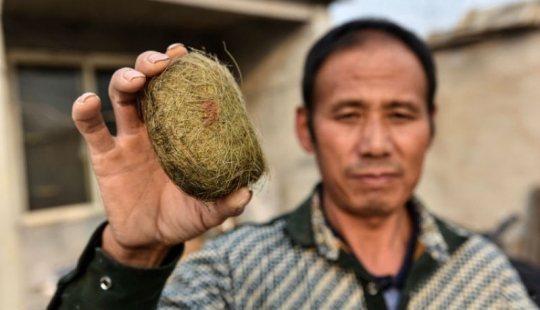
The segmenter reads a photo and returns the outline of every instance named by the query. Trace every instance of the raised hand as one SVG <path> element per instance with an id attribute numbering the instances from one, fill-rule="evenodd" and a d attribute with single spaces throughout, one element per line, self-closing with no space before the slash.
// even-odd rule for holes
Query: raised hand
<path id="1" fill-rule="evenodd" d="M 100 100 L 95 94 L 87 93 L 78 98 L 73 105 L 73 120 L 89 146 L 92 164 L 101 192 L 109 223 L 103 234 L 103 249 L 115 259 L 125 264 L 142 267 L 158 266 L 170 248 L 175 245 L 189 240 L 220 224 L 229 217 L 239 215 L 251 198 L 251 193 L 247 188 L 243 188 L 225 198 L 214 203 L 204 203 L 186 195 L 171 182 L 162 169 L 151 146 L 145 125 L 138 115 L 136 105 L 138 92 L 144 87 L 147 77 L 155 76 L 164 70 L 172 59 L 187 54 L 187 50 L 180 44 L 174 44 L 169 47 L 166 54 L 150 51 L 141 54 L 137 59 L 134 69 L 124 68 L 117 70 L 110 81 L 109 94 L 112 101 L 117 125 L 117 137 L 111 136 L 100 113 Z"/>

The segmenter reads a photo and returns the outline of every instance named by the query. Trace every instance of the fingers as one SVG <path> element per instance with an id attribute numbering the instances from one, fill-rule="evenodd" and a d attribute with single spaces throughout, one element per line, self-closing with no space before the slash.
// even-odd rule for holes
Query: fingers
<path id="1" fill-rule="evenodd" d="M 147 77 L 152 77 L 160 73 L 167 67 L 169 63 L 171 58 L 166 54 L 161 53 L 154 51 L 148 51 L 143 53 L 138 56 L 135 65 L 135 70 L 140 72 Z"/>
<path id="2" fill-rule="evenodd" d="M 72 110 L 72 117 L 78 130 L 82 134 L 90 149 L 91 153 L 97 153 L 106 152 L 114 147 L 114 140 L 108 130 L 102 117 L 100 109 L 101 103 L 99 97 L 92 93 L 85 93 L 74 102 Z"/>
<path id="3" fill-rule="evenodd" d="M 184 45 L 180 43 L 173 43 L 175 44 L 171 44 L 167 49 L 166 54 L 172 59 L 188 54 L 188 52 Z"/>
<path id="4" fill-rule="evenodd" d="M 136 62 L 134 69 L 142 73 L 147 77 L 151 77 L 155 76 L 159 74 L 167 67 L 171 60 L 182 56 L 188 53 L 187 49 L 181 43 L 176 43 L 169 46 L 165 54 L 154 51 L 148 51 L 143 53 L 138 56 Z"/>
<path id="5" fill-rule="evenodd" d="M 117 127 L 118 135 L 137 133 L 143 121 L 139 118 L 136 101 L 138 93 L 143 89 L 147 78 L 155 76 L 163 72 L 170 62 L 170 59 L 178 57 L 187 54 L 186 48 L 180 44 L 174 44 L 168 47 L 167 53 L 165 54 L 154 51 L 148 51 L 143 53 L 138 56 L 135 64 L 135 69 L 123 68 L 115 72 L 111 80 L 109 87 L 109 95 L 113 104 Z"/>
<path id="6" fill-rule="evenodd" d="M 118 135 L 137 133 L 142 123 L 138 115 L 136 101 L 137 92 L 143 88 L 146 81 L 146 76 L 140 72 L 130 68 L 123 68 L 116 71 L 111 79 L 109 86 L 109 95 L 112 102 L 116 121 Z"/>
<path id="7" fill-rule="evenodd" d="M 193 209 L 201 214 L 197 215 L 201 218 L 204 226 L 204 230 L 208 230 L 221 224 L 228 218 L 240 215 L 251 199 L 252 193 L 248 188 L 244 187 L 234 192 L 228 196 L 215 202 L 210 204 L 198 201 L 200 205 Z"/>

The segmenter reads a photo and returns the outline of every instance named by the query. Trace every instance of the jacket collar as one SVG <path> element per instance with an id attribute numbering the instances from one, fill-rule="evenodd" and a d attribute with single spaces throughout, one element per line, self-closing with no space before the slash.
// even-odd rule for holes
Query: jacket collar
<path id="1" fill-rule="evenodd" d="M 318 185 L 311 195 L 293 212 L 285 216 L 286 224 L 285 230 L 295 243 L 301 246 L 316 248 L 319 254 L 333 261 L 337 260 L 342 244 L 340 240 L 333 234 L 331 229 L 327 223 L 321 208 L 319 196 Z M 471 235 L 469 232 L 441 221 L 426 210 L 419 200 L 413 197 L 409 202 L 412 206 L 413 211 L 417 213 L 420 223 L 420 231 L 418 240 L 423 246 L 426 252 L 436 261 L 440 263 L 446 262 L 454 251 L 458 249 Z"/>

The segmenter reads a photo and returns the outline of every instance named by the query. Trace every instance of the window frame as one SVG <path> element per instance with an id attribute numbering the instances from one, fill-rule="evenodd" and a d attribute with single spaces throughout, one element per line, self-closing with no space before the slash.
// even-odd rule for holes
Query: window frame
<path id="1" fill-rule="evenodd" d="M 20 49 L 9 49 L 6 55 L 10 97 L 12 104 L 13 129 L 14 151 L 16 160 L 14 164 L 16 173 L 15 179 L 19 189 L 17 193 L 21 202 L 20 219 L 20 224 L 25 227 L 31 227 L 83 220 L 87 218 L 104 215 L 104 211 L 97 181 L 92 171 L 89 154 L 85 143 L 83 147 L 85 153 L 84 162 L 90 202 L 50 207 L 40 210 L 30 210 L 28 203 L 28 186 L 26 172 L 24 141 L 24 132 L 19 94 L 17 74 L 17 65 L 39 66 L 80 68 L 82 75 L 82 85 L 83 92 L 92 92 L 97 93 L 97 87 L 96 74 L 98 70 L 114 69 L 133 66 L 137 55 L 125 54 L 99 53 L 57 52 Z"/>

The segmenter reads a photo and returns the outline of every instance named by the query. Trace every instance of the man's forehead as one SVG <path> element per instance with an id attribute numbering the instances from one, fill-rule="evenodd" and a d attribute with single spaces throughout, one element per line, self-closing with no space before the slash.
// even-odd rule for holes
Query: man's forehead
<path id="1" fill-rule="evenodd" d="M 394 87 L 408 88 L 413 87 L 420 90 L 424 96 L 427 92 L 427 80 L 420 62 L 412 51 L 397 39 L 382 36 L 376 37 L 374 33 L 369 41 L 365 41 L 360 45 L 352 46 L 346 49 L 333 53 L 323 64 L 316 78 L 315 85 L 315 97 L 317 97 L 329 87 L 337 87 L 349 84 L 359 83 L 357 87 L 368 87 L 378 82 L 395 85 Z"/>

